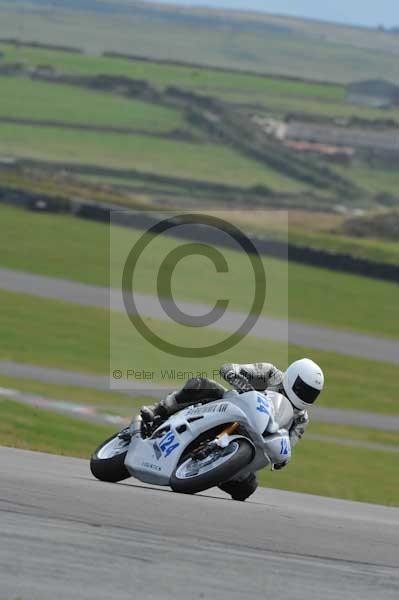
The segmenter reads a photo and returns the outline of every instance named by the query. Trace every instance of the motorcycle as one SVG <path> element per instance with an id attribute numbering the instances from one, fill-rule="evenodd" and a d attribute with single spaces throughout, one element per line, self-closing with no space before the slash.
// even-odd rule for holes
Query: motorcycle
<path id="1" fill-rule="evenodd" d="M 172 415 L 152 432 L 146 432 L 140 416 L 134 418 L 129 426 L 102 443 L 92 455 L 90 465 L 92 474 L 101 481 L 116 482 L 132 477 L 149 484 L 171 487 L 176 492 L 191 494 L 201 492 L 230 480 L 239 480 L 265 467 L 290 460 L 291 450 L 288 432 L 294 417 L 292 406 L 286 397 L 276 392 L 268 391 L 261 393 L 254 390 L 242 393 L 233 390 L 226 393 L 221 400 L 192 405 Z"/>

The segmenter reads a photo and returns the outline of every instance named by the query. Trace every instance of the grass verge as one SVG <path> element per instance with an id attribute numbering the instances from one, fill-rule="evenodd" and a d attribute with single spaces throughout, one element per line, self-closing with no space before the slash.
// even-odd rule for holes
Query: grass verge
<path id="1" fill-rule="evenodd" d="M 397 454 L 351 447 L 349 448 L 331 443 L 308 440 L 304 439 L 295 449 L 292 464 L 280 471 L 268 472 L 264 471 L 260 472 L 260 482 L 263 486 L 298 492 L 372 503 L 383 504 L 390 506 L 399 506 L 399 480 L 397 476 Z"/>
<path id="2" fill-rule="evenodd" d="M 399 286 L 392 283 L 291 263 L 264 257 L 263 261 L 268 279 L 268 293 L 265 313 L 301 321 L 389 337 L 399 337 L 398 307 L 399 303 Z M 0 205 L 2 232 L 0 239 L 0 266 L 98 285 L 109 285 L 109 267 L 110 229 L 104 225 L 67 216 L 34 213 Z M 173 274 L 173 297 L 197 302 L 202 301 L 214 305 L 216 298 L 231 298 L 229 308 L 247 310 L 252 299 L 253 281 L 247 256 L 224 248 L 223 253 L 229 267 L 229 274 L 216 273 L 213 264 L 201 257 L 193 257 L 180 262 Z M 170 238 L 159 237 L 140 258 L 139 277 L 135 278 L 136 291 L 156 294 L 156 273 L 163 258 L 181 242 Z M 136 230 L 113 227 L 111 273 L 113 286 L 117 283 L 127 254 L 142 233 Z"/>
<path id="3" fill-rule="evenodd" d="M 358 442 L 387 445 L 390 446 L 399 446 L 399 432 L 392 432 L 369 429 L 370 428 L 357 427 L 346 425 L 334 425 L 323 423 L 317 423 L 311 422 L 311 423 L 307 431 L 312 434 L 329 437 L 340 438 L 344 440 L 349 440 Z"/>
<path id="4" fill-rule="evenodd" d="M 0 375 L 0 387 L 17 390 L 26 393 L 36 395 L 55 400 L 69 402 L 86 406 L 95 406 L 101 412 L 105 412 L 122 416 L 130 416 L 145 403 L 149 402 L 148 398 L 142 397 L 134 397 L 110 391 L 102 391 L 70 385 L 60 385 L 29 379 L 23 379 L 2 375 Z"/>
<path id="5" fill-rule="evenodd" d="M 399 406 L 397 394 L 397 366 L 294 346 L 251 337 L 247 337 L 234 348 L 215 356 L 201 359 L 177 358 L 158 350 L 140 336 L 123 314 L 115 314 L 111 350 L 111 370 L 118 368 L 125 372 L 129 369 L 154 371 L 148 382 L 154 381 L 169 386 L 181 386 L 191 372 L 203 371 L 206 375 L 216 377 L 215 372 L 223 362 L 256 362 L 269 360 L 284 369 L 288 361 L 303 356 L 309 356 L 321 364 L 326 374 L 326 388 L 319 404 L 326 407 L 359 410 L 389 414 L 399 414 Z M 106 310 L 90 308 L 19 294 L 0 292 L 0 301 L 3 309 L 0 315 L 0 329 L 2 333 L 2 343 L 0 347 L 0 359 L 100 374 L 109 374 L 109 342 L 108 315 Z M 192 331 L 149 318 L 146 323 L 162 337 L 175 343 L 187 344 L 192 336 Z M 196 343 L 201 347 L 220 340 L 220 332 L 202 329 L 196 333 Z"/>
<path id="6" fill-rule="evenodd" d="M 33 408 L 5 399 L 0 399 L 0 445 L 8 446 L 75 457 L 88 458 L 100 442 L 104 440 L 115 432 L 115 427 L 88 423 L 71 417 L 61 416 L 46 410 Z"/>

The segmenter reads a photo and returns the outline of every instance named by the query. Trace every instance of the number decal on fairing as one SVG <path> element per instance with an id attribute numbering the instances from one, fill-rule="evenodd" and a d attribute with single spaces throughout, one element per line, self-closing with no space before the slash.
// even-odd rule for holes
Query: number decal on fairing
<path id="1" fill-rule="evenodd" d="M 174 443 L 175 441 L 175 436 L 172 432 L 168 432 L 164 437 L 159 444 L 159 447 L 165 458 L 169 456 L 175 449 L 179 447 L 180 444 L 178 442 Z"/>
<path id="2" fill-rule="evenodd" d="M 282 438 L 281 441 L 280 451 L 280 455 L 287 455 L 289 454 L 288 445 L 288 439 L 286 438 Z"/>
<path id="3" fill-rule="evenodd" d="M 257 405 L 256 410 L 259 412 L 266 414 L 270 414 L 269 409 L 268 403 L 266 401 L 263 396 L 259 395 L 257 397 Z"/>

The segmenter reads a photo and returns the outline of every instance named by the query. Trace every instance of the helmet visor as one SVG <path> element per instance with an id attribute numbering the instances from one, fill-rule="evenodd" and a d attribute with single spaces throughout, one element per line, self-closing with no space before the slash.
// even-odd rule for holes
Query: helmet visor
<path id="1" fill-rule="evenodd" d="M 320 390 L 313 387 L 305 383 L 299 375 L 294 383 L 292 388 L 294 393 L 304 402 L 308 404 L 313 404 L 319 395 L 320 394 Z"/>

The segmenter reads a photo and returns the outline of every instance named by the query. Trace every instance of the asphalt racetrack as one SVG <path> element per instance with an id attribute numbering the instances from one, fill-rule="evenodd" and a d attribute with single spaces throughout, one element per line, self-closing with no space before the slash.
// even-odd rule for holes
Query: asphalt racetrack
<path id="1" fill-rule="evenodd" d="M 250 501 L 238 504 L 214 490 L 198 496 L 177 495 L 168 490 L 144 485 L 131 479 L 121 484 L 108 484 L 97 481 L 90 474 L 87 461 L 0 447 L 0 600 L 33 600 L 206 599 L 210 600 L 276 598 L 283 600 L 396 600 L 399 596 L 399 510 L 389 508 L 264 489 L 257 491 Z"/>

